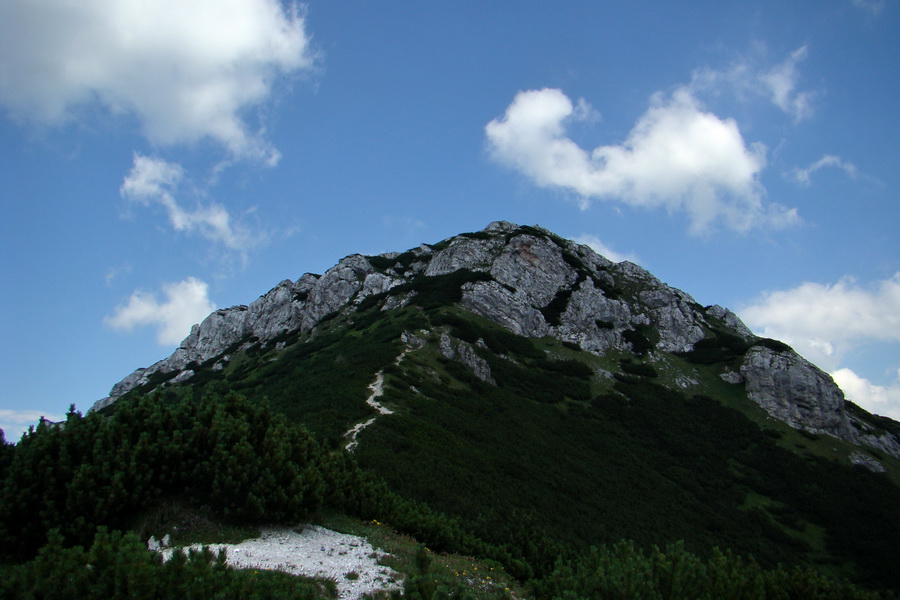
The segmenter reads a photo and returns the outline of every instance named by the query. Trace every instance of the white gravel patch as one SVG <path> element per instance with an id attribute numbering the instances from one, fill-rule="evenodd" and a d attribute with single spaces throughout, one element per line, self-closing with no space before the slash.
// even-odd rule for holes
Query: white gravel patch
<path id="1" fill-rule="evenodd" d="M 246 540 L 238 544 L 214 544 L 209 547 L 214 551 L 225 549 L 227 565 L 242 569 L 279 570 L 290 574 L 333 579 L 337 585 L 340 600 L 356 600 L 369 593 L 401 588 L 402 576 L 388 567 L 378 564 L 378 560 L 388 554 L 374 549 L 364 538 L 336 532 L 317 526 L 307 526 L 302 532 L 286 529 L 265 529 L 259 538 Z M 162 550 L 165 559 L 169 558 L 174 549 Z M 194 545 L 198 550 L 201 545 Z"/>

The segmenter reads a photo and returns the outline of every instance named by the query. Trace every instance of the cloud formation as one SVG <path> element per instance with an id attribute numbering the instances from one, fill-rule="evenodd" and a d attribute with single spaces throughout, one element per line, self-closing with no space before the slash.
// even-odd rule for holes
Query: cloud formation
<path id="1" fill-rule="evenodd" d="M 900 272 L 891 277 L 867 287 L 860 286 L 851 278 L 844 278 L 832 285 L 806 282 L 792 289 L 766 293 L 755 302 L 739 311 L 740 317 L 755 331 L 765 336 L 779 339 L 791 345 L 804 356 L 825 370 L 830 372 L 849 398 L 869 410 L 900 417 L 900 383 L 890 387 L 876 386 L 840 364 L 847 353 L 856 348 L 874 342 L 900 343 Z"/>
<path id="2" fill-rule="evenodd" d="M 770 70 L 759 75 L 759 80 L 769 93 L 771 101 L 785 112 L 791 115 L 798 121 L 812 116 L 813 110 L 812 106 L 813 92 L 800 92 L 796 90 L 798 77 L 797 64 L 806 58 L 808 53 L 807 47 L 803 46 L 791 53 L 785 61 Z"/>
<path id="3" fill-rule="evenodd" d="M 184 209 L 177 201 L 173 194 L 184 176 L 184 171 L 180 165 L 157 158 L 146 157 L 136 152 L 132 168 L 120 188 L 120 193 L 123 198 L 147 206 L 154 204 L 160 205 L 166 210 L 172 227 L 177 231 L 188 232 L 197 232 L 209 240 L 221 243 L 230 249 L 245 252 L 261 240 L 238 224 L 233 223 L 228 211 L 222 206 L 213 203 L 198 207 L 192 211 Z"/>
<path id="4" fill-rule="evenodd" d="M 192 326 L 200 322 L 217 308 L 208 298 L 208 284 L 196 278 L 190 277 L 177 283 L 168 283 L 163 286 L 164 301 L 160 303 L 155 294 L 139 291 L 135 291 L 130 297 L 127 304 L 116 307 L 114 315 L 104 318 L 104 324 L 118 331 L 131 332 L 135 327 L 148 326 L 155 326 L 157 330 L 157 342 L 162 345 L 177 345 L 189 334 Z"/>
<path id="5" fill-rule="evenodd" d="M 803 46 L 790 53 L 784 61 L 771 67 L 761 67 L 759 53 L 752 53 L 733 63 L 725 70 L 706 68 L 694 70 L 689 88 L 696 94 L 711 92 L 731 91 L 741 98 L 754 97 L 764 97 L 797 121 L 812 118 L 814 111 L 814 100 L 817 94 L 813 91 L 801 91 L 797 89 L 800 76 L 798 66 L 808 55 L 808 48 Z"/>
<path id="6" fill-rule="evenodd" d="M 798 348 L 811 352 L 829 371 L 838 368 L 834 362 L 852 348 L 867 341 L 900 342 L 900 272 L 867 288 L 858 285 L 854 279 L 847 277 L 832 285 L 806 282 L 792 289 L 767 293 L 755 302 L 740 311 L 740 316 L 750 327 L 766 336 L 780 339 Z"/>
<path id="7" fill-rule="evenodd" d="M 491 120 L 485 128 L 489 151 L 494 160 L 520 172 L 540 186 L 562 188 L 578 193 L 585 208 L 592 198 L 622 202 L 637 207 L 664 208 L 670 212 L 683 211 L 689 215 L 692 233 L 702 233 L 718 223 L 739 232 L 758 227 L 784 227 L 798 222 L 797 211 L 763 201 L 764 191 L 757 178 L 766 164 L 766 148 L 760 143 L 746 144 L 734 119 L 722 119 L 704 110 L 689 88 L 681 87 L 669 96 L 657 94 L 622 144 L 597 147 L 588 153 L 566 135 L 566 124 L 587 118 L 590 112 L 582 100 L 577 108 L 561 90 L 548 88 L 518 92 L 502 118 Z"/>
<path id="8" fill-rule="evenodd" d="M 835 382 L 844 392 L 846 398 L 876 414 L 889 417 L 896 420 L 900 420 L 900 381 L 896 381 L 887 386 L 874 385 L 868 380 L 859 376 L 849 368 L 841 368 L 831 374 Z"/>
<path id="9" fill-rule="evenodd" d="M 286 11 L 278 0 L 156 0 L 152 2 L 133 2 L 126 0 L 4 0 L 0 5 L 0 101 L 19 119 L 52 124 L 62 123 L 98 102 L 111 113 L 136 117 L 150 142 L 160 145 L 192 143 L 208 138 L 223 145 L 233 157 L 253 159 L 275 164 L 279 153 L 265 140 L 263 130 L 253 131 L 245 119 L 249 110 L 268 100 L 277 79 L 312 67 L 314 62 L 303 15 L 294 3 Z"/>
<path id="10" fill-rule="evenodd" d="M 637 256 L 633 254 L 623 254 L 612 249 L 597 237 L 589 234 L 583 234 L 572 239 L 576 242 L 588 246 L 602 256 L 614 262 L 631 261 L 629 262 L 639 263 L 641 262 Z"/>
<path id="11" fill-rule="evenodd" d="M 844 160 L 837 156 L 831 155 L 825 155 L 821 158 L 804 169 L 797 168 L 793 170 L 792 176 L 795 181 L 802 186 L 807 187 L 811 184 L 811 178 L 814 173 L 821 169 L 826 167 L 837 168 L 844 171 L 849 177 L 854 178 L 858 175 L 858 170 L 854 164 Z"/>

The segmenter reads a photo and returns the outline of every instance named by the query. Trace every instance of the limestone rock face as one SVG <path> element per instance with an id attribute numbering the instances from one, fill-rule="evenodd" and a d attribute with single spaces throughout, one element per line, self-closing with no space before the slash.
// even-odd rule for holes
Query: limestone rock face
<path id="1" fill-rule="evenodd" d="M 852 439 L 851 427 L 844 406 L 844 396 L 829 376 L 794 352 L 779 352 L 763 346 L 755 346 L 748 351 L 740 368 L 749 398 L 757 403 L 772 416 L 796 428 L 804 429 L 813 433 L 825 433 L 843 439 Z"/>
<path id="2" fill-rule="evenodd" d="M 495 281 L 477 282 L 465 285 L 461 302 L 463 306 L 475 313 L 485 317 L 519 335 L 531 337 L 540 337 L 549 334 L 549 328 L 539 310 L 530 303 L 525 293 L 518 290 L 512 291 Z"/>
<path id="3" fill-rule="evenodd" d="M 109 396 L 95 403 L 91 410 L 104 408 L 129 391 L 148 383 L 151 376 L 157 373 L 187 373 L 192 363 L 200 364 L 257 341 L 266 341 L 286 332 L 311 330 L 324 317 L 347 306 L 354 297 L 361 299 L 368 295 L 382 292 L 402 283 L 404 279 L 376 272 L 370 263 L 361 255 L 353 255 L 344 259 L 321 276 L 306 274 L 295 282 L 286 279 L 248 306 L 242 305 L 214 311 L 199 324 L 194 325 L 190 333 L 172 355 L 147 368 L 138 369 L 113 387 Z M 172 381 L 180 377 L 187 379 L 190 375 L 175 375 Z"/>
<path id="4" fill-rule="evenodd" d="M 493 379 L 489 365 L 485 359 L 477 355 L 473 347 L 469 344 L 465 342 L 453 340 L 447 333 L 443 333 L 440 337 L 439 342 L 439 350 L 444 357 L 450 360 L 457 360 L 472 370 L 473 374 L 481 380 L 496 386 L 496 381 Z"/>

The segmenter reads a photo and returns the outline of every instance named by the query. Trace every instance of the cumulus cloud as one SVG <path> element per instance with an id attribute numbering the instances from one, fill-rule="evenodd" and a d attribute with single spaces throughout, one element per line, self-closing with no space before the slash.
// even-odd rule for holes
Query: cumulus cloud
<path id="1" fill-rule="evenodd" d="M 191 327 L 202 320 L 217 308 L 208 298 L 208 284 L 196 278 L 190 277 L 181 282 L 165 284 L 162 289 L 165 300 L 160 302 L 155 294 L 139 291 L 133 293 L 126 304 L 116 307 L 114 314 L 104 319 L 104 324 L 118 331 L 131 332 L 135 327 L 148 326 L 155 326 L 157 330 L 157 342 L 162 345 L 175 345 L 181 342 L 190 332 Z"/>
<path id="2" fill-rule="evenodd" d="M 614 262 L 629 261 L 635 263 L 641 262 L 637 256 L 633 254 L 623 254 L 614 250 L 594 235 L 587 234 L 583 234 L 574 238 L 574 241 L 580 244 L 586 245 L 602 256 Z"/>
<path id="3" fill-rule="evenodd" d="M 181 206 L 173 195 L 185 174 L 181 165 L 156 158 L 135 154 L 132 169 L 125 178 L 119 192 L 123 198 L 147 206 L 154 204 L 161 206 L 166 210 L 171 224 L 176 231 L 197 232 L 208 239 L 220 243 L 233 250 L 245 251 L 258 243 L 260 238 L 252 234 L 244 227 L 233 222 L 227 210 L 222 206 L 214 203 L 198 206 L 193 210 L 187 210 Z"/>
<path id="4" fill-rule="evenodd" d="M 766 293 L 755 302 L 738 311 L 741 318 L 755 331 L 765 336 L 782 340 L 791 345 L 804 356 L 825 370 L 831 372 L 848 397 L 869 410 L 877 410 L 880 402 L 893 402 L 898 389 L 897 385 L 885 388 L 872 384 L 841 365 L 845 356 L 852 350 L 873 342 L 900 343 L 900 272 L 891 277 L 868 286 L 862 286 L 849 276 L 832 285 L 806 282 L 792 289 Z M 900 404 L 894 404 L 892 410 L 900 409 Z"/>
<path id="5" fill-rule="evenodd" d="M 858 174 L 858 170 L 854 164 L 834 155 L 825 155 L 821 158 L 804 169 L 796 168 L 792 173 L 793 179 L 799 184 L 805 187 L 811 185 L 811 178 L 813 174 L 821 169 L 826 167 L 835 168 L 842 170 L 851 178 L 855 178 Z"/>
<path id="6" fill-rule="evenodd" d="M 0 427 L 3 431 L 6 442 L 10 443 L 14 443 L 18 442 L 31 425 L 37 426 L 41 418 L 45 418 L 51 421 L 57 422 L 65 419 L 64 415 L 53 414 L 36 410 L 28 410 L 0 409 Z"/>
<path id="7" fill-rule="evenodd" d="M 847 277 L 832 285 L 806 282 L 792 289 L 766 293 L 762 297 L 739 312 L 740 316 L 750 327 L 766 336 L 780 339 L 796 347 L 802 354 L 804 349 L 811 354 L 810 359 L 829 370 L 836 370 L 838 360 L 849 350 L 869 341 L 900 342 L 900 272 L 891 277 L 867 287 L 860 286 L 853 278 Z"/>
<path id="8" fill-rule="evenodd" d="M 852 370 L 848 368 L 841 368 L 831 374 L 834 380 L 844 393 L 846 398 L 869 411 L 880 415 L 889 417 L 896 420 L 900 420 L 900 379 L 887 386 L 879 386 L 858 375 Z"/>
<path id="9" fill-rule="evenodd" d="M 501 118 L 492 120 L 485 128 L 490 154 L 497 161 L 522 173 L 541 186 L 568 189 L 580 195 L 584 208 L 592 198 L 617 201 L 635 206 L 687 212 L 693 233 L 700 233 L 719 223 L 731 229 L 743 232 L 755 227 L 782 227 L 798 222 L 796 211 L 763 201 L 764 191 L 757 178 L 766 164 L 766 148 L 760 143 L 746 144 L 734 120 L 720 118 L 705 110 L 687 87 L 682 87 L 669 96 L 657 94 L 622 144 L 599 146 L 588 152 L 566 136 L 566 125 L 590 114 L 582 100 L 577 106 L 559 89 L 530 90 L 518 93 Z"/>
<path id="10" fill-rule="evenodd" d="M 4 0 L 0 5 L 0 102 L 20 119 L 52 124 L 64 123 L 80 110 L 98 102 L 111 113 L 136 117 L 149 141 L 161 145 L 192 143 L 208 138 L 223 145 L 234 157 L 276 162 L 279 154 L 265 139 L 263 130 L 254 130 L 245 119 L 249 110 L 269 99 L 275 82 L 283 77 L 312 68 L 314 61 L 303 15 L 294 3 L 286 10 L 278 0 L 211 0 L 134 2 L 126 0 Z"/>

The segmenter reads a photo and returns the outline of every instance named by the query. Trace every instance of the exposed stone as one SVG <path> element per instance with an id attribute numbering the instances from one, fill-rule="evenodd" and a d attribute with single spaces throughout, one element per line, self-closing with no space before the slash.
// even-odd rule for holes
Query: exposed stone
<path id="1" fill-rule="evenodd" d="M 482 381 L 496 386 L 496 383 L 492 376 L 490 368 L 486 360 L 478 355 L 474 350 L 472 346 L 461 341 L 457 348 L 458 360 L 472 370 L 475 376 Z"/>
<path id="2" fill-rule="evenodd" d="M 844 396 L 829 376 L 794 352 L 779 352 L 763 346 L 755 346 L 748 351 L 740 368 L 741 374 L 745 380 L 748 397 L 758 404 L 772 416 L 796 428 L 816 433 L 823 433 L 853 442 L 855 437 L 844 409 Z"/>
<path id="3" fill-rule="evenodd" d="M 556 295 L 561 288 L 570 288 L 577 278 L 574 269 L 564 261 L 559 247 L 549 239 L 530 235 L 519 235 L 511 238 L 490 267 L 490 273 L 497 282 L 522 292 L 527 302 L 536 307 L 546 306 Z"/>
<path id="4" fill-rule="evenodd" d="M 406 345 L 408 350 L 416 350 L 424 347 L 427 343 L 426 339 L 408 331 L 403 331 L 401 334 L 401 341 Z M 422 334 L 427 335 L 428 332 L 423 330 Z"/>
<path id="5" fill-rule="evenodd" d="M 736 385 L 744 382 L 744 379 L 740 372 L 735 371 L 727 370 L 720 374 L 720 378 L 724 381 L 728 383 Z"/>
<path id="6" fill-rule="evenodd" d="M 425 275 L 434 276 L 446 274 L 464 268 L 475 271 L 487 271 L 490 267 L 492 259 L 496 251 L 502 244 L 502 239 L 493 238 L 486 240 L 463 237 L 458 237 L 446 248 L 434 254 L 425 270 Z"/>
<path id="7" fill-rule="evenodd" d="M 447 332 L 441 334 L 439 341 L 439 350 L 443 356 L 449 360 L 455 359 L 465 365 L 472 370 L 476 377 L 485 382 L 496 386 L 496 383 L 492 376 L 490 368 L 486 360 L 478 355 L 474 350 L 472 346 L 464 342 L 456 342 Z"/>
<path id="8" fill-rule="evenodd" d="M 739 317 L 729 310 L 718 305 L 713 305 L 705 308 L 706 314 L 724 322 L 726 326 L 732 330 L 732 332 L 746 339 L 751 339 L 755 337 L 751 330 L 743 323 Z"/>
<path id="9" fill-rule="evenodd" d="M 862 466 L 876 473 L 882 473 L 886 471 L 885 467 L 875 458 L 863 452 L 857 451 L 850 454 L 849 459 L 852 464 Z"/>
<path id="10" fill-rule="evenodd" d="M 531 337 L 540 337 L 549 334 L 549 327 L 538 309 L 531 304 L 525 292 L 519 290 L 511 291 L 496 281 L 467 283 L 464 288 L 461 304 L 468 309 L 497 323 L 516 334 Z"/>
<path id="11" fill-rule="evenodd" d="M 439 350 L 444 358 L 451 360 L 455 358 L 456 354 L 456 349 L 452 339 L 446 332 L 441 334 L 439 341 Z"/>

